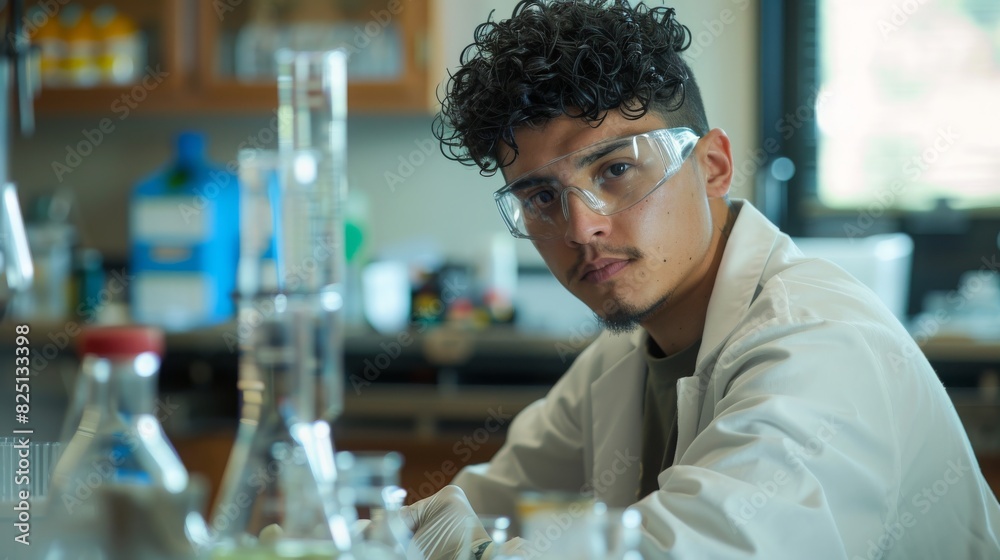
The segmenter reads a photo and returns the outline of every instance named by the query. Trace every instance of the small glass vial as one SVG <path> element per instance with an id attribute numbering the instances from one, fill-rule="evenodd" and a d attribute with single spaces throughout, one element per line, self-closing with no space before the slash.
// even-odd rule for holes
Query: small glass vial
<path id="1" fill-rule="evenodd" d="M 82 361 L 77 393 L 87 397 L 79 423 L 65 447 L 52 475 L 46 523 L 42 530 L 42 558 L 49 560 L 68 558 L 108 559 L 134 557 L 169 559 L 194 558 L 198 544 L 207 544 L 207 531 L 196 509 L 188 474 L 175 450 L 168 441 L 155 414 L 158 372 L 164 348 L 163 331 L 149 327 L 118 326 L 89 328 L 80 333 L 78 349 Z M 121 535 L 123 520 L 141 520 L 142 536 L 133 530 Z"/>

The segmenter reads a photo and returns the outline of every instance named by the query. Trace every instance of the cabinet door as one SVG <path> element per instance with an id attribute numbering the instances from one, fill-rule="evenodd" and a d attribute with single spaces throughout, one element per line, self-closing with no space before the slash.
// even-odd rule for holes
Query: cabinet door
<path id="1" fill-rule="evenodd" d="M 278 49 L 319 50 L 342 47 L 350 51 L 348 102 L 352 112 L 427 111 L 430 107 L 426 54 L 428 0 L 304 0 L 214 0 L 200 3 L 199 96 L 207 106 L 221 110 L 269 110 L 277 107 L 277 89 L 274 56 Z"/>
<path id="2" fill-rule="evenodd" d="M 34 104 L 38 114 L 97 112 L 122 119 L 135 112 L 153 112 L 176 109 L 184 105 L 183 95 L 185 76 L 179 40 L 182 0 L 146 0 L 142 1 L 110 0 L 28 0 L 23 21 L 25 33 L 35 47 L 36 59 L 33 68 L 41 71 L 35 77 L 41 87 Z"/>

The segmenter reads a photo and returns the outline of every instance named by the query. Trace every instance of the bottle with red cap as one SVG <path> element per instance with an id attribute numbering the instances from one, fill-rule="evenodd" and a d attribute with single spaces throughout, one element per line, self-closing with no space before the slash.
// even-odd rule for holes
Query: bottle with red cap
<path id="1" fill-rule="evenodd" d="M 123 556 L 168 559 L 193 558 L 199 536 L 208 534 L 196 511 L 197 488 L 192 486 L 187 470 L 167 438 L 158 419 L 157 378 L 164 347 L 164 335 L 159 329 L 139 326 L 87 327 L 78 338 L 81 369 L 76 395 L 86 400 L 76 426 L 52 475 L 43 542 L 44 558 L 114 558 Z M 124 531 L 132 523 L 135 530 Z"/>
<path id="2" fill-rule="evenodd" d="M 89 328 L 77 340 L 76 350 L 81 362 L 81 369 L 69 407 L 64 417 L 59 440 L 64 446 L 68 445 L 80 426 L 84 410 L 89 403 L 91 390 L 96 387 L 107 387 L 104 382 L 94 382 L 90 377 L 96 360 L 105 357 L 127 356 L 126 358 L 149 352 L 158 360 L 163 351 L 163 334 L 155 328 L 143 327 L 119 327 Z"/>

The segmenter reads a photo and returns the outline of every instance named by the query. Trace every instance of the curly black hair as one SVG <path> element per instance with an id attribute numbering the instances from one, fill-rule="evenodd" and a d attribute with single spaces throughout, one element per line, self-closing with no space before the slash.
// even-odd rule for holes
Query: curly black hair
<path id="1" fill-rule="evenodd" d="M 702 136 L 709 130 L 698 86 L 690 69 L 679 54 L 691 45 L 690 29 L 676 21 L 674 8 L 648 7 L 641 1 L 633 8 L 627 0 L 523 0 L 517 4 L 510 19 L 494 22 L 491 17 L 475 29 L 474 42 L 463 50 L 459 69 L 449 76 L 440 110 L 434 121 L 433 132 L 445 156 L 469 166 L 478 165 L 483 175 L 491 175 L 511 163 L 519 151 L 514 139 L 514 129 L 521 126 L 535 126 L 562 115 L 583 119 L 597 127 L 611 110 L 619 109 L 626 118 L 636 119 L 653 110 L 674 126 L 687 126 Z M 505 161 L 497 161 L 500 141 L 511 147 L 512 155 Z"/>

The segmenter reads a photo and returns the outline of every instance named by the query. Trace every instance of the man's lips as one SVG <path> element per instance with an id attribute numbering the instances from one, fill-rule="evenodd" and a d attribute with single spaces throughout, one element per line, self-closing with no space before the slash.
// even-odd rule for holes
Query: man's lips
<path id="1" fill-rule="evenodd" d="M 603 258 L 605 259 L 598 259 L 587 264 L 583 269 L 580 279 L 585 282 L 592 282 L 597 283 L 602 282 L 612 277 L 628 265 L 631 261 L 627 259 Z"/>

